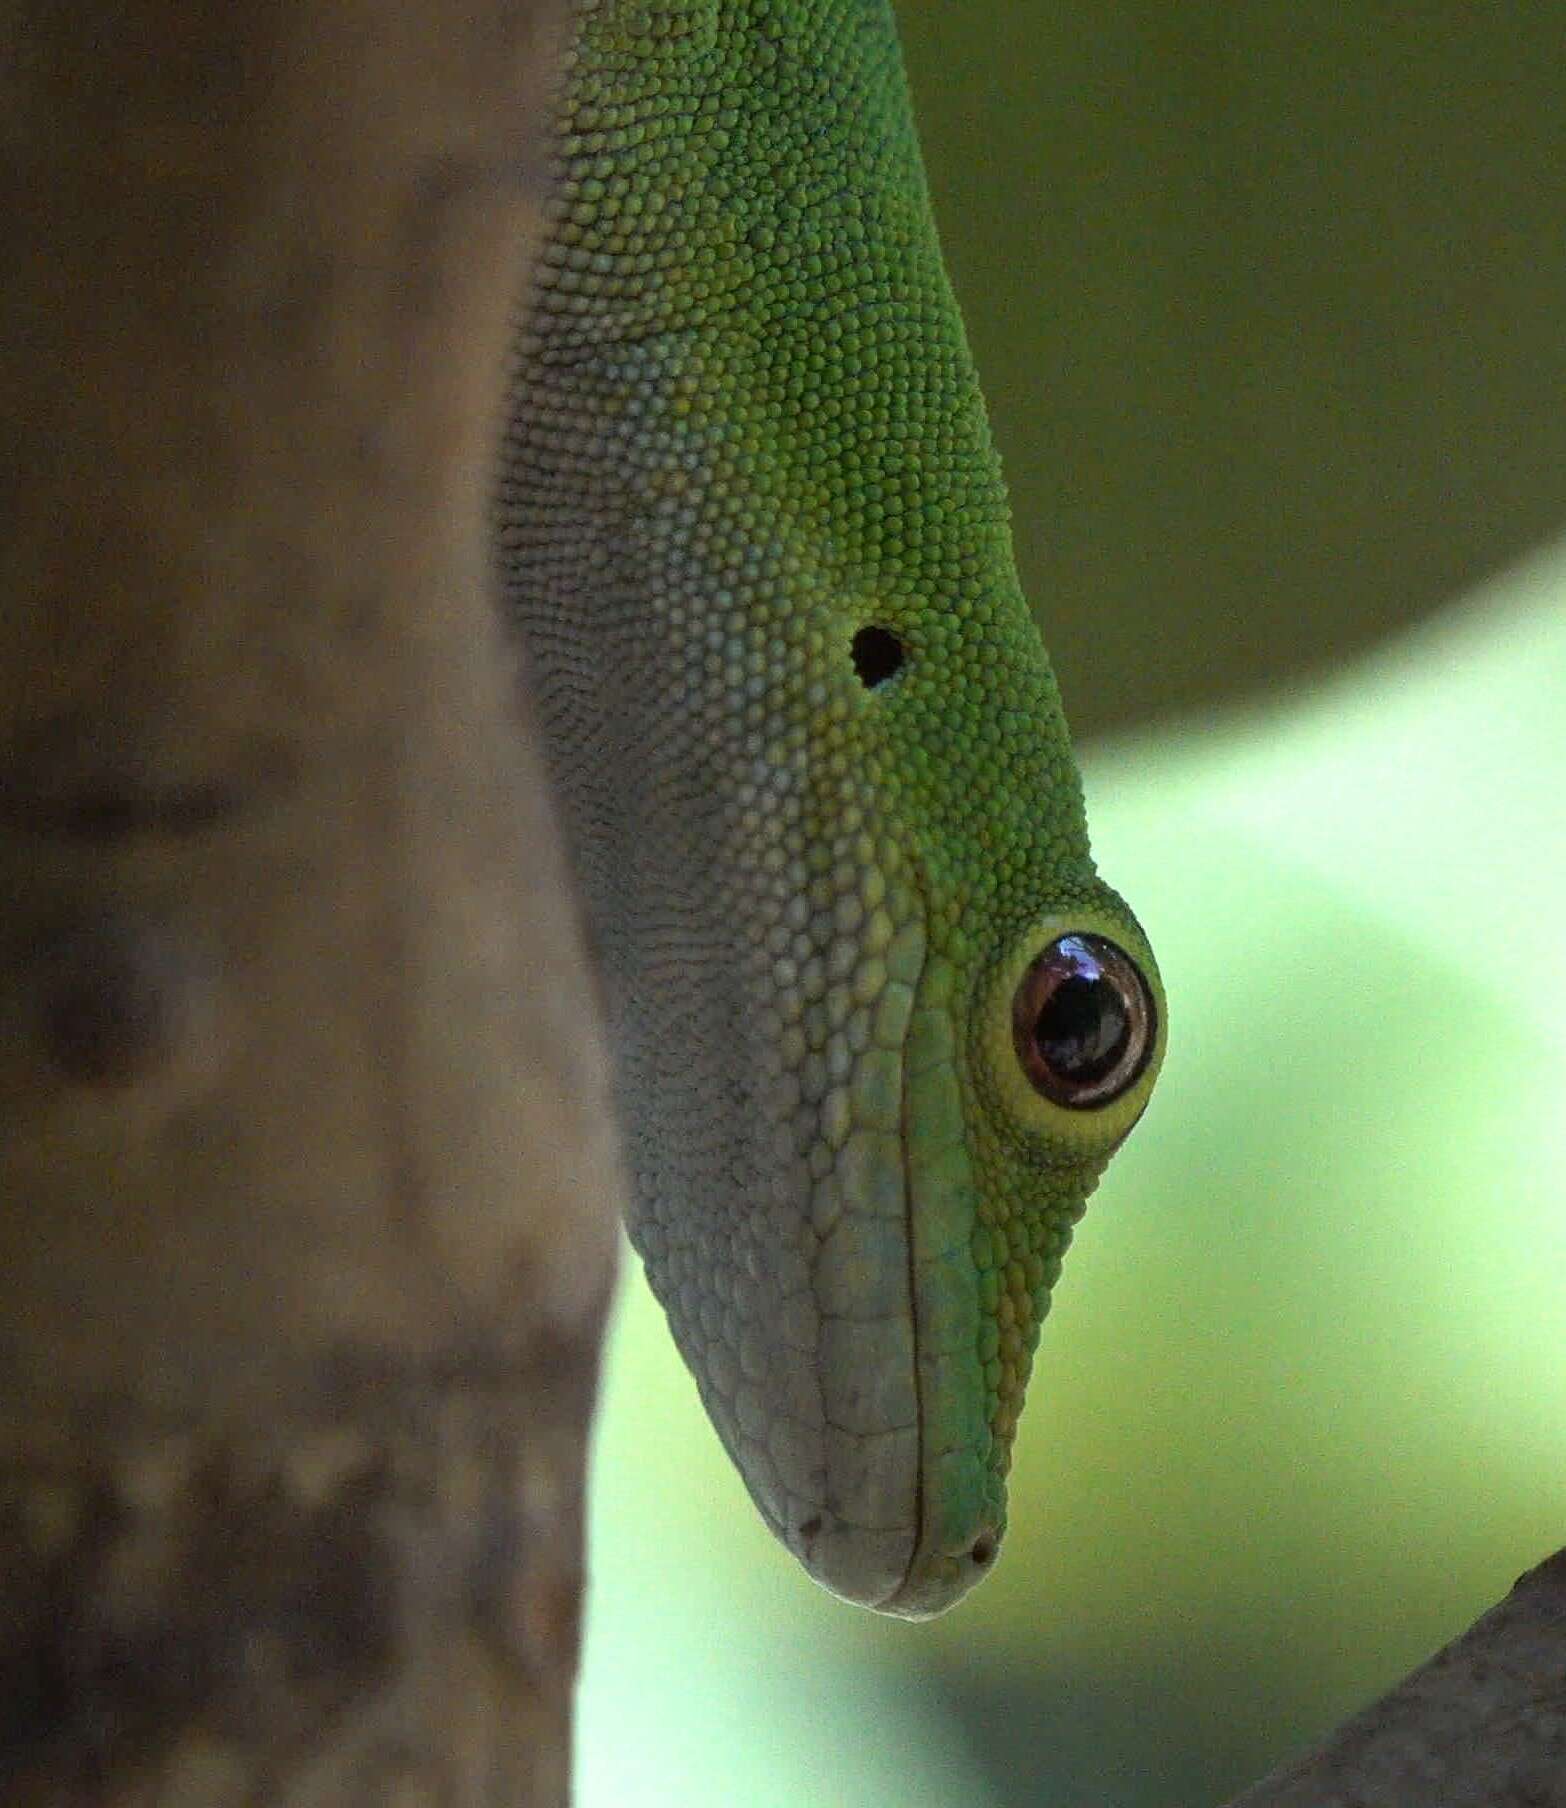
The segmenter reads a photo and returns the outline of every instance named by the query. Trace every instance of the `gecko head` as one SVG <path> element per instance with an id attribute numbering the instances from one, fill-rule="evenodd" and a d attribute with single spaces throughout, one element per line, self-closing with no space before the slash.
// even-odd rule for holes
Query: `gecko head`
<path id="1" fill-rule="evenodd" d="M 639 917 L 617 959 L 616 1053 L 633 1194 L 627 1224 L 712 1419 L 766 1522 L 817 1582 L 844 1599 L 902 1618 L 927 1618 L 948 1608 L 994 1567 L 1006 1532 L 1006 1481 L 1013 1437 L 1042 1317 L 1071 1232 L 1100 1173 L 1145 1106 L 1163 1050 L 1164 1004 L 1151 954 L 1131 912 L 1084 870 L 1062 884 L 1054 861 L 1009 863 L 979 908 L 970 889 L 878 823 L 846 761 L 848 798 L 829 797 L 820 832 L 746 859 L 742 885 L 718 883 L 698 860 L 684 856 L 665 889 L 689 907 Z M 685 984 L 687 950 L 705 952 L 701 984 Z M 759 809 L 741 827 L 772 832 L 778 825 Z M 998 909 L 1007 884 L 1032 900 Z"/>

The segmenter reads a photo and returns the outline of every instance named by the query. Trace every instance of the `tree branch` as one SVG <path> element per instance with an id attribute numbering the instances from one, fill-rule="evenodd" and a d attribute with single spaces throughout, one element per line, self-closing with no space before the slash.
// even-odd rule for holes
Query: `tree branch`
<path id="1" fill-rule="evenodd" d="M 605 1063 L 564 868 L 488 585 L 485 496 L 509 319 L 541 218 L 540 136 L 557 9 L 520 0 L 387 7 L 372 0 L 0 1 L 0 179 L 8 238 L 0 278 L 0 1103 L 0 1797 L 17 1805 L 563 1802 L 580 1573 L 582 1462 L 619 1204 Z"/>
<path id="2" fill-rule="evenodd" d="M 1231 1803 L 1229 1808 L 1562 1808 L 1566 1803 L 1566 1553 L 1565 1549 L 1521 1578 L 1507 1598 L 1381 1700 L 1343 1725 L 1314 1752 L 1279 1769 Z"/>

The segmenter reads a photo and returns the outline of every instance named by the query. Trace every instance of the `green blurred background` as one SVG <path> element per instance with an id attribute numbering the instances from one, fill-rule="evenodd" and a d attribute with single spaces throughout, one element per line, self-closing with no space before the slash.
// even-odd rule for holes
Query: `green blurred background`
<path id="1" fill-rule="evenodd" d="M 922 1628 L 883 1623 L 817 1592 L 763 1530 L 706 1422 L 638 1272 L 628 1265 L 600 1420 L 578 1750 L 584 1806 L 1185 1808 L 1216 1802 L 1406 1671 L 1566 1538 L 1566 558 L 1548 544 L 1566 525 L 1566 40 L 1557 6 L 958 5 L 904 0 L 899 8 L 940 218 L 1014 491 L 1019 557 L 1080 735 L 1100 864 L 1137 904 L 1160 955 L 1171 999 L 1172 1051 L 1152 1109 L 1093 1201 L 1056 1295 L 1020 1436 L 1007 1549 L 994 1577 L 951 1616 Z"/>

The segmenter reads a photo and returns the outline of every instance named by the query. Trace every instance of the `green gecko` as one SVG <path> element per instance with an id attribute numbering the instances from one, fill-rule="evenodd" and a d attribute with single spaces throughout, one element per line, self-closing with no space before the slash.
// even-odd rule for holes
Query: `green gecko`
<path id="1" fill-rule="evenodd" d="M 818 1581 L 844 1598 L 911 1619 L 942 1612 L 990 1568 L 1003 1538 L 1012 1439 L 1051 1287 L 1089 1192 L 1144 1108 L 1163 1053 L 1166 1010 L 1149 946 L 1125 903 L 1096 877 L 1058 691 L 1014 572 L 1004 491 L 961 321 L 941 262 L 889 0 L 581 0 L 566 80 L 553 220 L 516 358 L 496 518 L 505 595 L 522 637 L 565 828 L 603 961 L 631 1193 L 628 1228 L 711 1417 L 766 1521 Z"/>

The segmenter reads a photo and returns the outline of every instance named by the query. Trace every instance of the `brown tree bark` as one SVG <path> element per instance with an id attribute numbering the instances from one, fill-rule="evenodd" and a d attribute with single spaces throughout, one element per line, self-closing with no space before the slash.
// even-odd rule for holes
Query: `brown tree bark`
<path id="1" fill-rule="evenodd" d="M 389 5 L 370 0 L 0 0 L 0 1590 L 0 1799 L 9 1804 L 545 1804 L 564 1800 L 581 1565 L 582 1462 L 618 1204 L 606 1071 L 582 948 L 485 569 L 484 496 L 510 314 L 541 217 L 541 136 L 558 9 L 528 0 Z"/>
<path id="2" fill-rule="evenodd" d="M 1565 1549 L 1521 1578 L 1508 1596 L 1464 1634 L 1377 1702 L 1336 1730 L 1318 1749 L 1283 1767 L 1230 1803 L 1230 1808 L 1566 1808 L 1566 1553 Z"/>

